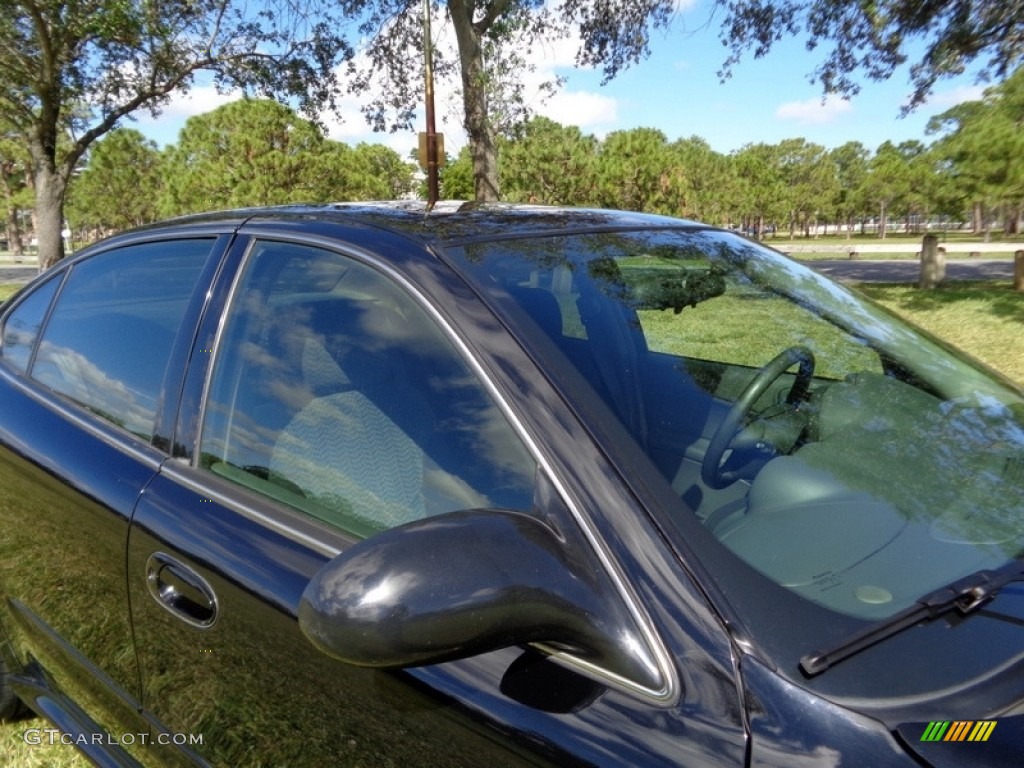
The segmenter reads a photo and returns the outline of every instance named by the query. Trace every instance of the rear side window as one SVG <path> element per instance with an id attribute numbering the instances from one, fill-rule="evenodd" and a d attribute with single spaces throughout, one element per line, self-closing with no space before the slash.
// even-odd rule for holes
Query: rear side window
<path id="1" fill-rule="evenodd" d="M 41 338 L 30 376 L 111 422 L 147 440 L 152 438 L 157 401 L 172 345 L 198 277 L 215 242 L 211 238 L 141 244 L 108 251 L 75 265 L 63 286 Z"/>
<path id="2" fill-rule="evenodd" d="M 11 312 L 4 324 L 2 354 L 5 361 L 20 371 L 26 371 L 29 363 L 30 357 L 44 319 L 57 287 L 60 283 L 60 277 L 54 277 L 34 290 Z"/>

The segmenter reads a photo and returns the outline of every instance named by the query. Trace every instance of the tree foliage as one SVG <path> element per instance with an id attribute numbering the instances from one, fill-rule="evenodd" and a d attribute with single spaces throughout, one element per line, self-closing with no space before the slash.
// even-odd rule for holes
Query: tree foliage
<path id="1" fill-rule="evenodd" d="M 88 154 L 87 166 L 73 182 L 67 205 L 68 220 L 76 228 L 87 228 L 99 231 L 118 230 L 141 225 L 155 220 L 158 213 L 157 203 L 161 182 L 161 156 L 156 144 L 134 129 L 115 129 L 95 144 Z"/>
<path id="2" fill-rule="evenodd" d="M 748 145 L 728 154 L 717 153 L 700 136 L 670 141 L 658 130 L 643 128 L 612 133 L 602 140 L 546 118 L 535 118 L 498 143 L 501 181 L 509 200 L 568 206 L 608 206 L 663 213 L 741 229 L 758 237 L 786 228 L 812 234 L 840 224 L 848 232 L 874 224 L 883 237 L 889 222 L 902 219 L 911 231 L 938 213 L 964 221 L 972 209 L 1001 212 L 1016 227 L 1024 213 L 1024 75 L 1016 74 L 977 102 L 966 103 L 936 117 L 931 127 L 942 136 L 929 147 L 919 141 L 885 142 L 873 151 L 854 141 L 831 150 L 798 138 Z M 402 197 L 415 193 L 414 165 L 384 146 L 363 144 L 353 147 L 328 140 L 318 126 L 272 100 L 242 100 L 190 120 L 177 143 L 166 149 L 157 175 L 164 214 L 271 203 Z M 148 163 L 154 149 L 132 131 L 116 131 L 95 147 L 73 193 L 75 222 L 113 228 L 127 223 L 111 214 L 85 216 L 84 200 L 115 197 L 126 213 L 137 203 L 146 181 L 130 174 Z M 465 147 L 442 168 L 441 189 L 447 199 L 471 199 L 474 189 L 471 152 Z"/>
<path id="3" fill-rule="evenodd" d="M 18 259 L 24 255 L 24 241 L 22 235 L 22 211 L 32 208 L 32 194 L 31 159 L 23 142 L 19 141 L 17 134 L 10 129 L 4 130 L 0 121 L 0 195 L 2 195 L 4 207 L 4 230 L 8 246 Z"/>
<path id="4" fill-rule="evenodd" d="M 982 139 L 1000 161 L 992 166 L 961 153 L 949 161 L 949 151 L 966 152 L 959 132 L 930 147 L 919 141 L 885 142 L 873 152 L 858 142 L 849 142 L 832 150 L 800 138 L 746 145 L 727 156 L 713 151 L 707 141 L 695 136 L 670 142 L 661 131 L 645 128 L 610 133 L 603 141 L 540 117 L 528 122 L 516 137 L 501 142 L 502 183 L 510 200 L 543 204 L 612 207 L 668 214 L 738 228 L 760 237 L 780 227 L 809 234 L 828 231 L 830 225 L 852 233 L 856 227 L 877 226 L 880 237 L 885 237 L 888 222 L 900 219 L 907 231 L 917 231 L 937 213 L 966 221 L 969 198 L 962 188 L 957 204 L 956 180 L 969 173 L 987 175 L 993 195 L 1000 195 L 997 205 L 1016 221 L 1021 215 L 1021 130 L 1011 135 L 1011 126 L 1021 126 L 1024 116 L 1011 100 L 999 106 L 1001 116 Z M 1008 95 L 1016 79 L 995 91 L 992 97 Z M 467 160 L 458 172 L 465 178 L 469 173 Z M 1012 125 L 1009 115 L 1016 114 L 1018 122 Z"/>
<path id="5" fill-rule="evenodd" d="M 161 213 L 167 215 L 206 210 L 299 202 L 323 202 L 366 199 L 388 199 L 405 196 L 411 191 L 413 167 L 391 150 L 380 145 L 361 144 L 355 148 L 325 138 L 321 129 L 285 106 L 271 100 L 240 100 L 188 120 L 177 144 L 167 149 L 164 167 L 165 183 L 161 200 Z"/>
<path id="6" fill-rule="evenodd" d="M 665 213 L 702 221 L 725 222 L 729 220 L 733 203 L 736 199 L 740 189 L 734 166 L 730 158 L 714 151 L 705 139 L 695 136 L 686 139 L 679 139 L 668 146 L 668 163 L 682 169 L 673 200 L 675 208 Z"/>
<path id="7" fill-rule="evenodd" d="M 668 25 L 675 7 L 673 0 L 606 0 L 597 4 L 588 0 L 563 0 L 554 4 L 539 0 L 448 0 L 430 4 L 434 13 L 443 6 L 455 36 L 456 51 L 435 50 L 434 69 L 438 76 L 458 75 L 462 94 L 464 127 L 468 137 L 477 200 L 497 199 L 500 192 L 497 168 L 497 123 L 507 129 L 529 114 L 521 97 L 522 72 L 533 66 L 524 54 L 534 42 L 563 38 L 575 32 L 581 41 L 577 56 L 578 65 L 600 67 L 606 80 L 647 54 L 650 29 Z M 365 111 L 370 122 L 379 130 L 411 127 L 415 111 L 422 99 L 423 30 L 420 0 L 393 0 L 381 3 L 370 0 L 341 0 L 346 13 L 363 19 L 358 31 L 366 42 L 366 65 L 359 70 L 352 87 L 358 92 L 377 94 Z"/>
<path id="8" fill-rule="evenodd" d="M 578 201 L 587 199 L 591 191 L 590 186 L 595 175 L 598 143 L 594 137 L 585 135 L 576 126 L 563 126 L 547 118 L 537 117 L 524 126 L 515 140 L 507 140 L 501 146 L 500 157 L 501 179 L 505 199 L 514 202 L 544 202 L 555 205 L 571 205 Z"/>
<path id="9" fill-rule="evenodd" d="M 982 100 L 963 103 L 932 119 L 929 125 L 931 131 L 943 134 L 935 145 L 935 150 L 945 162 L 948 175 L 955 179 L 962 203 L 968 203 L 978 212 L 979 224 L 982 224 L 981 210 L 986 206 L 1008 205 L 1016 212 L 1010 219 L 1010 230 L 1019 231 L 1024 205 L 1024 67 L 1003 83 L 987 90 Z"/>
<path id="10" fill-rule="evenodd" d="M 338 84 L 335 66 L 353 52 L 339 31 L 345 19 L 337 5 L 327 0 L 307 0 L 299 5 L 286 0 L 267 0 L 255 6 L 242 0 L 166 0 L 156 3 L 145 0 L 9 0 L 0 21 L 0 111 L 22 137 L 32 156 L 41 261 L 50 264 L 62 255 L 61 231 L 64 197 L 73 169 L 92 143 L 118 125 L 121 119 L 143 108 L 157 114 L 172 93 L 188 89 L 199 72 L 207 72 L 219 88 L 236 88 L 297 100 L 301 108 L 312 113 L 334 104 Z M 63 150 L 59 148 L 61 135 L 72 137 Z M 82 105 L 88 106 L 88 115 L 74 112 Z"/>
<path id="11" fill-rule="evenodd" d="M 813 73 L 826 93 L 855 94 L 860 88 L 856 74 L 863 73 L 871 80 L 884 80 L 907 62 L 913 91 L 906 108 L 911 109 L 922 104 L 939 78 L 963 73 L 969 64 L 981 58 L 981 75 L 1003 79 L 1024 60 L 1024 3 L 989 0 L 878 0 L 874 2 L 848 2 L 844 0 L 718 0 L 717 6 L 725 10 L 720 39 L 731 52 L 722 70 L 725 76 L 748 51 L 756 58 L 765 55 L 781 38 L 804 37 L 808 49 L 824 48 L 824 57 Z M 916 43 L 923 43 L 923 55 L 913 62 L 908 51 Z"/>

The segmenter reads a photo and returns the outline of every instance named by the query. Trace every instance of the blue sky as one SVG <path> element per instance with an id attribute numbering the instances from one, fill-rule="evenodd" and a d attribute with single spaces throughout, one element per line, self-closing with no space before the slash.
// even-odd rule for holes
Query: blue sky
<path id="1" fill-rule="evenodd" d="M 530 55 L 538 70 L 523 76 L 528 83 L 538 83 L 556 74 L 567 79 L 561 91 L 546 102 L 534 101 L 534 110 L 563 124 L 579 126 L 584 132 L 602 137 L 615 130 L 643 127 L 659 128 L 670 140 L 697 135 L 705 139 L 716 151 L 727 153 L 751 143 L 774 143 L 797 136 L 830 148 L 857 140 L 873 151 L 885 140 L 933 140 L 924 131 L 929 118 L 962 101 L 980 98 L 983 89 L 970 75 L 939 82 L 931 99 L 906 118 L 899 115 L 911 89 L 905 69 L 883 83 L 863 82 L 861 93 L 848 101 L 833 97 L 823 101 L 820 87 L 808 78 L 825 53 L 808 53 L 800 39 L 783 40 L 763 59 L 744 58 L 724 84 L 717 74 L 728 52 L 718 39 L 718 19 L 707 23 L 709 0 L 695 0 L 695 7 L 682 6 L 672 29 L 653 33 L 651 56 L 621 74 L 607 85 L 600 86 L 601 73 L 573 66 L 574 42 L 565 41 L 544 45 Z M 200 85 L 184 96 L 176 97 L 156 122 L 144 115 L 133 125 L 161 145 L 174 142 L 186 119 L 237 98 Z M 372 133 L 367 127 L 355 101 L 343 100 L 344 120 L 328 122 L 330 137 L 353 144 L 363 141 L 387 144 L 404 156 L 417 145 L 415 133 Z M 444 132 L 449 153 L 466 143 L 459 122 L 460 103 L 449 84 L 438 83 L 436 99 L 440 130 Z M 452 34 L 440 20 L 433 22 L 437 46 L 449 45 Z"/>

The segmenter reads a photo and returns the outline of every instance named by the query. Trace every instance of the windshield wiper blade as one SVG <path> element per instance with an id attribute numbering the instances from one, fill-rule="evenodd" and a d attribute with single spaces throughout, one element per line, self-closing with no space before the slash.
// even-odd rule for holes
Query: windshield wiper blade
<path id="1" fill-rule="evenodd" d="M 946 586 L 923 596 L 906 609 L 888 618 L 871 625 L 832 647 L 805 655 L 800 660 L 800 668 L 808 676 L 817 675 L 839 662 L 922 621 L 933 619 L 955 609 L 962 614 L 968 614 L 993 598 L 1003 586 L 1016 581 L 1024 581 L 1024 561 L 1014 561 L 999 569 L 977 571 Z"/>

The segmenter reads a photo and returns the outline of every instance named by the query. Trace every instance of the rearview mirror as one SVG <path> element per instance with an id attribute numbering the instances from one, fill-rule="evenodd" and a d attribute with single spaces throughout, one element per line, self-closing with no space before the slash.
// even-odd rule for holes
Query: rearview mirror
<path id="1" fill-rule="evenodd" d="M 504 647 L 532 644 L 564 652 L 613 680 L 620 678 L 634 688 L 661 690 L 666 685 L 630 612 L 589 546 L 570 546 L 540 519 L 518 512 L 473 509 L 425 519 L 380 533 L 353 546 L 326 564 L 305 589 L 297 612 L 302 631 L 322 652 L 356 666 L 391 668 L 425 665 L 476 655 Z"/>
<path id="2" fill-rule="evenodd" d="M 677 315 L 686 307 L 694 307 L 699 303 L 722 295 L 726 289 L 724 273 L 712 267 L 645 268 L 641 267 L 631 267 L 622 269 L 623 279 L 631 288 L 634 308 L 659 310 L 672 309 Z"/>

